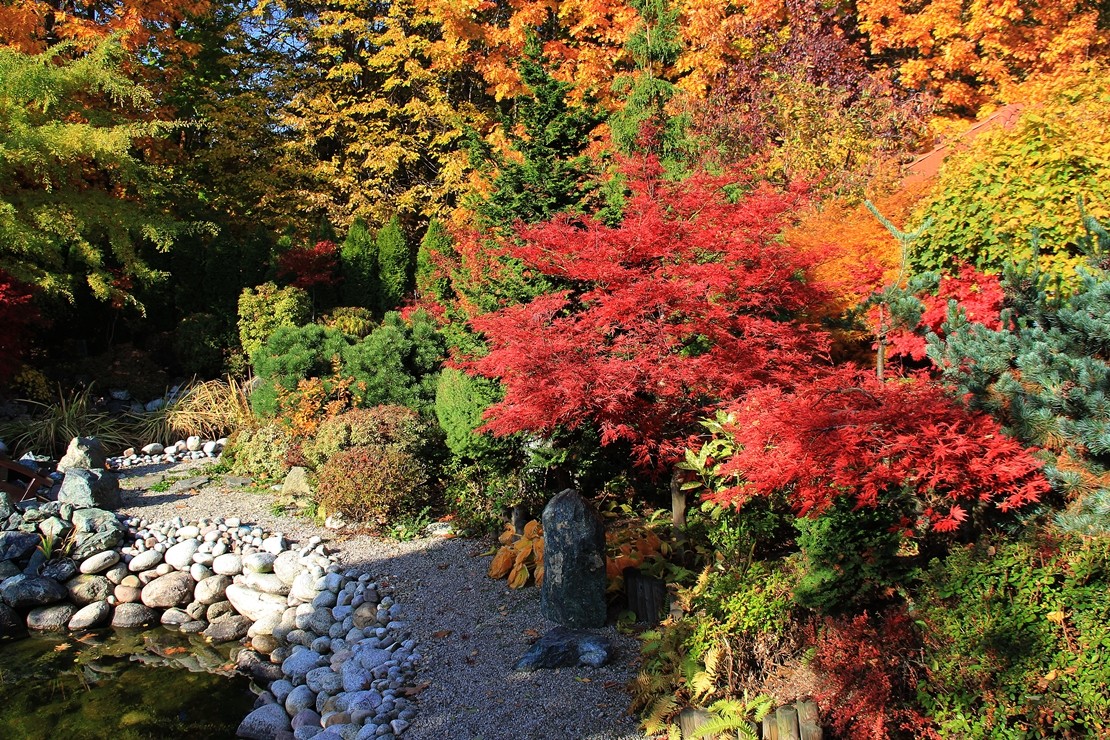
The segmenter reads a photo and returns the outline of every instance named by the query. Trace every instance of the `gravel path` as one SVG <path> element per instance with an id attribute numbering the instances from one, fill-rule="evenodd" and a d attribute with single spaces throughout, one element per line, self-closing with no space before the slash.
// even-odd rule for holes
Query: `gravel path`
<path id="1" fill-rule="evenodd" d="M 222 481 L 178 483 L 163 493 L 148 488 L 164 478 L 171 480 L 204 475 L 202 467 L 187 463 L 175 467 L 124 471 L 121 480 L 124 500 L 123 513 L 153 521 L 181 517 L 186 520 L 229 515 L 275 530 L 300 543 L 317 534 L 340 552 L 341 562 L 392 582 L 425 660 L 419 674 L 418 715 L 404 735 L 405 740 L 586 740 L 642 740 L 635 719 L 627 715 L 628 696 L 624 687 L 635 675 L 639 641 L 607 628 L 617 650 L 615 660 L 601 669 L 578 668 L 517 673 L 511 667 L 527 651 L 531 642 L 555 626 L 540 615 L 538 590 L 530 587 L 515 592 L 485 575 L 490 559 L 480 555 L 490 549 L 493 540 L 426 538 L 403 543 L 364 535 L 346 537 L 302 519 L 273 515 L 271 494 L 224 487 Z"/>

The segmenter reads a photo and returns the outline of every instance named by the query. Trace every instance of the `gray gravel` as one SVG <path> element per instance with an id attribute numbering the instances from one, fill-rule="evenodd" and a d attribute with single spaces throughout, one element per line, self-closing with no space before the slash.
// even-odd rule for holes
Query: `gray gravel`
<path id="1" fill-rule="evenodd" d="M 617 650 L 615 661 L 600 669 L 579 668 L 516 674 L 511 668 L 536 638 L 555 626 L 540 615 L 538 590 L 530 586 L 516 592 L 486 576 L 492 540 L 425 538 L 403 543 L 365 535 L 347 536 L 317 526 L 308 520 L 273 515 L 271 494 L 224 487 L 219 476 L 198 487 L 157 493 L 148 488 L 164 477 L 185 478 L 198 476 L 203 469 L 193 462 L 171 467 L 126 471 L 121 477 L 125 514 L 159 520 L 180 516 L 187 520 L 218 516 L 236 516 L 302 543 L 315 534 L 340 551 L 340 562 L 392 583 L 424 657 L 415 688 L 419 714 L 402 737 L 406 740 L 458 739 L 463 740 L 643 740 L 635 719 L 627 714 L 629 697 L 624 687 L 635 676 L 639 641 L 608 628 Z"/>

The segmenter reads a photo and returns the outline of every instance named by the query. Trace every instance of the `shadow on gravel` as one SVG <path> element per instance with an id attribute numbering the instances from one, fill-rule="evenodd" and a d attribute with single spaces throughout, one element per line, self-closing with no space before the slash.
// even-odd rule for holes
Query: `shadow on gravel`
<path id="1" fill-rule="evenodd" d="M 345 565 L 392 584 L 424 659 L 415 679 L 418 714 L 403 740 L 630 740 L 644 738 L 627 712 L 630 697 L 625 687 L 636 675 L 640 644 L 635 637 L 618 633 L 611 624 L 600 631 L 614 642 L 615 656 L 609 664 L 597 669 L 582 667 L 521 673 L 512 668 L 538 638 L 557 625 L 541 617 L 539 590 L 533 586 L 511 591 L 505 581 L 487 577 L 492 539 L 430 538 L 404 543 L 392 543 L 363 536 L 345 539 L 333 536 L 328 544 L 342 552 Z"/>
<path id="2" fill-rule="evenodd" d="M 172 503 L 189 498 L 191 494 L 183 492 L 181 493 L 157 493 L 138 491 L 134 491 L 122 490 L 121 496 L 126 507 L 131 508 L 138 508 L 149 507 Z"/>

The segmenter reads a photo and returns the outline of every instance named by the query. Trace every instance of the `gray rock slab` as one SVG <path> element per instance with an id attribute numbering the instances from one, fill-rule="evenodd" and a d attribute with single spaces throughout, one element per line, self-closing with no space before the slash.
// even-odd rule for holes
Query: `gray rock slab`
<path id="1" fill-rule="evenodd" d="M 71 617 L 76 613 L 78 608 L 74 604 L 63 603 L 48 606 L 36 607 L 29 612 L 27 618 L 27 625 L 29 630 L 49 632 L 57 632 L 66 630 Z"/>
<path id="2" fill-rule="evenodd" d="M 65 600 L 68 596 L 68 591 L 56 581 L 38 576 L 29 576 L 25 574 L 20 574 L 7 579 L 0 586 L 0 598 L 9 606 L 16 609 L 44 606 Z"/>
<path id="3" fill-rule="evenodd" d="M 574 630 L 560 626 L 551 630 L 536 642 L 532 647 L 514 666 L 515 671 L 529 672 L 541 669 L 549 669 L 578 666 L 599 667 L 608 662 L 612 656 L 612 644 L 609 638 L 580 630 Z"/>

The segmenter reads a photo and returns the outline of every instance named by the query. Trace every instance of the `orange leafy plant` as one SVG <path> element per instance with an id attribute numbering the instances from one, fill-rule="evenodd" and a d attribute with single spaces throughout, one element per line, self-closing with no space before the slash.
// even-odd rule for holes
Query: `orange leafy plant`
<path id="1" fill-rule="evenodd" d="M 518 589 L 526 585 L 533 579 L 536 586 L 542 585 L 544 572 L 543 562 L 544 544 L 542 528 L 538 520 L 531 520 L 525 526 L 522 533 L 518 535 L 511 523 L 506 523 L 503 533 L 498 538 L 502 546 L 496 552 L 487 574 L 494 579 L 508 578 L 509 588 Z"/>

